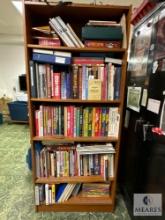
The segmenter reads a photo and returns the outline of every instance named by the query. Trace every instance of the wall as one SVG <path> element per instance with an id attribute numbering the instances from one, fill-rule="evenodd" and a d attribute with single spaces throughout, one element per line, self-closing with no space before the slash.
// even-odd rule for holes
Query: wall
<path id="1" fill-rule="evenodd" d="M 22 45 L 12 44 L 0 44 L 0 96 L 1 98 L 4 94 L 9 97 L 14 98 L 15 93 L 14 93 L 13 89 L 15 86 L 17 92 L 18 90 L 19 92 L 18 81 L 18 75 L 25 73 L 25 69 L 24 52 L 24 48 L 22 43 Z"/>

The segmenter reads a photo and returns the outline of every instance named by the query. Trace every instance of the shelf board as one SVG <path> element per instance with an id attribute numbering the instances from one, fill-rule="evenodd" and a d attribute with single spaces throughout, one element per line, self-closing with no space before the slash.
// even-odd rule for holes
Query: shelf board
<path id="1" fill-rule="evenodd" d="M 36 179 L 35 183 L 40 184 L 51 184 L 56 183 L 54 184 L 63 183 L 83 183 L 98 182 L 102 182 L 113 181 L 114 179 L 115 178 L 111 177 L 107 180 L 104 180 L 104 177 L 99 175 L 94 175 L 96 176 L 78 176 L 66 177 L 68 176 L 64 177 L 51 177 L 45 178 L 47 177 L 41 177 Z"/>
<path id="2" fill-rule="evenodd" d="M 31 139 L 33 139 L 33 141 L 49 141 L 68 142 L 68 143 L 71 142 L 117 142 L 118 140 L 118 138 L 114 137 L 73 137 L 57 136 L 35 136 Z"/>
<path id="3" fill-rule="evenodd" d="M 54 205 L 42 205 L 36 206 L 37 211 L 76 211 L 112 211 L 113 209 L 112 199 L 109 195 L 109 197 L 83 197 L 80 195 L 81 196 L 72 197 L 68 200 L 62 203 L 52 204 Z"/>
<path id="4" fill-rule="evenodd" d="M 96 103 L 99 104 L 97 103 L 105 104 L 103 103 L 108 104 L 120 104 L 120 100 L 88 100 L 72 99 L 62 99 L 56 100 L 52 98 L 31 98 L 30 100 L 33 102 L 49 102 L 64 103 L 84 103 L 82 104 L 87 103 Z"/>
<path id="5" fill-rule="evenodd" d="M 41 45 L 33 44 L 28 44 L 27 46 L 28 48 L 39 49 L 51 49 L 60 51 L 64 51 L 79 52 L 109 52 L 122 53 L 126 52 L 126 49 L 122 48 L 93 48 L 89 47 L 81 48 L 70 47 L 62 46 L 58 47 L 50 46 Z"/>

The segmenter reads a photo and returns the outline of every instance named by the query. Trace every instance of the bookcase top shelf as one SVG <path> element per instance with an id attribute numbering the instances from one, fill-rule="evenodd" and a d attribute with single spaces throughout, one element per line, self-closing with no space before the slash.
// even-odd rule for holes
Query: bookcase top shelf
<path id="1" fill-rule="evenodd" d="M 48 46 L 33 44 L 28 44 L 27 47 L 29 48 L 36 49 L 34 48 L 39 49 L 48 49 L 60 51 L 64 51 L 79 52 L 108 52 L 121 53 L 125 53 L 126 51 L 126 49 L 122 48 L 93 48 L 89 47 L 81 48 L 70 47 L 60 46 L 61 47 Z"/>
<path id="2" fill-rule="evenodd" d="M 50 102 L 54 103 L 52 102 L 57 103 L 78 103 L 82 104 L 80 103 L 86 104 L 84 103 L 91 104 L 89 103 L 96 104 L 94 103 L 99 104 L 114 104 L 118 105 L 120 104 L 120 100 L 88 100 L 72 99 L 61 99 L 57 100 L 52 98 L 31 98 L 31 101 L 34 102 L 49 102 L 50 104 Z"/>
<path id="3" fill-rule="evenodd" d="M 104 179 L 104 177 L 99 175 L 94 175 L 96 176 L 74 176 L 66 177 L 68 176 L 64 177 L 41 177 L 36 179 L 35 183 L 40 184 L 51 184 L 56 183 L 54 184 L 63 183 L 84 183 L 101 182 L 107 182 Z M 113 177 L 109 177 L 108 181 L 113 181 L 114 179 Z"/>
<path id="4" fill-rule="evenodd" d="M 118 140 L 118 138 L 114 137 L 72 137 L 56 136 L 46 136 L 38 137 L 40 136 L 35 136 L 34 138 L 33 136 L 33 141 L 58 141 L 56 142 L 65 141 L 67 144 L 67 142 L 71 143 L 69 142 L 117 142 Z"/>
<path id="5" fill-rule="evenodd" d="M 47 20 L 55 15 L 59 15 L 63 18 L 64 18 L 69 22 L 71 21 L 77 23 L 77 24 L 82 23 L 86 24 L 85 23 L 92 18 L 92 19 L 107 20 L 111 20 L 120 21 L 121 16 L 126 13 L 126 15 L 130 12 L 131 6 L 124 6 L 106 5 L 78 4 L 58 5 L 53 5 L 30 3 L 25 3 L 25 9 L 28 14 L 27 15 L 31 16 L 32 20 L 37 23 L 41 21 Z M 81 11 L 81 16 L 80 14 Z"/>

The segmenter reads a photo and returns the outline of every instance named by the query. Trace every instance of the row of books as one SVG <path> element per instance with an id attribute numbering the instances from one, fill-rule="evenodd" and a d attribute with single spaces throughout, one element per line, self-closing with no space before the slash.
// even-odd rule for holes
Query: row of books
<path id="1" fill-rule="evenodd" d="M 82 27 L 81 40 L 78 36 L 73 29 L 69 23 L 65 23 L 63 19 L 59 16 L 52 18 L 50 18 L 49 24 L 57 36 L 55 40 L 49 41 L 48 36 L 45 40 L 45 44 L 46 42 L 48 46 L 49 45 L 54 42 L 55 46 L 60 46 L 60 38 L 64 44 L 65 45 L 71 47 L 75 47 L 82 48 L 86 46 L 87 47 L 92 47 L 113 48 L 119 48 L 122 46 L 123 34 L 124 34 L 123 27 L 124 25 L 120 22 L 113 21 L 89 20 L 86 25 Z M 42 34 L 43 32 L 43 26 L 39 27 L 32 27 L 32 30 L 39 30 Z M 43 44 L 44 40 L 38 41 L 43 43 L 40 44 Z M 49 26 L 45 26 L 48 27 L 49 29 Z M 50 39 L 52 38 L 51 36 Z"/>
<path id="2" fill-rule="evenodd" d="M 65 201 L 69 199 L 71 197 L 75 196 L 79 193 L 81 186 L 81 184 L 80 183 L 74 184 L 60 183 L 62 184 L 36 184 L 35 187 L 35 204 L 38 205 L 44 204 L 47 205 L 64 202 Z"/>
<path id="3" fill-rule="evenodd" d="M 115 150 L 111 143 L 106 144 L 84 145 L 79 144 L 75 145 L 62 144 L 60 145 L 41 145 L 40 143 L 36 143 L 36 177 L 47 177 L 51 176 L 56 177 L 82 176 L 87 176 L 98 175 L 103 176 L 105 180 L 109 178 L 114 176 L 114 156 Z"/>
<path id="4" fill-rule="evenodd" d="M 43 205 L 41 204 L 50 205 L 64 202 L 66 201 L 73 197 L 77 197 L 76 196 L 84 198 L 87 197 L 87 198 L 92 197 L 104 197 L 108 198 L 110 195 L 110 184 L 102 183 L 77 183 L 73 184 L 67 183 L 62 183 L 60 184 L 36 184 L 35 187 L 35 204 L 38 205 Z"/>
<path id="5" fill-rule="evenodd" d="M 94 100 L 115 100 L 120 98 L 120 92 L 121 70 L 121 66 L 117 65 L 113 65 L 112 63 L 102 64 L 74 64 L 69 68 L 65 68 L 57 70 L 53 70 L 53 65 L 47 64 L 43 64 L 32 61 L 30 61 L 31 83 L 31 96 L 35 98 L 51 98 L 59 100 L 60 99 L 71 99 Z"/>
<path id="6" fill-rule="evenodd" d="M 119 127 L 120 116 L 118 112 L 118 107 L 93 107 L 75 106 L 71 105 L 65 106 L 52 106 L 40 105 L 38 110 L 35 111 L 35 120 L 36 136 L 47 136 L 60 135 L 68 137 L 118 137 L 118 133 Z"/>

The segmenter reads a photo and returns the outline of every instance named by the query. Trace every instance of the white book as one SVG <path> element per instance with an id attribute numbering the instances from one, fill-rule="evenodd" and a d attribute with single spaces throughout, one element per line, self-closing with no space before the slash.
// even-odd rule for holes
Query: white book
<path id="1" fill-rule="evenodd" d="M 115 137 L 117 138 L 118 136 L 119 131 L 120 115 L 118 112 L 118 108 L 116 107 L 112 107 L 110 108 L 109 109 L 109 117 L 108 132 L 108 136 Z"/>
<path id="2" fill-rule="evenodd" d="M 64 201 L 68 200 L 72 193 L 76 185 L 77 184 L 71 184 L 71 186 L 67 193 L 66 194 L 66 195 L 64 199 Z"/>
<path id="3" fill-rule="evenodd" d="M 67 40 L 69 43 L 71 47 L 75 47 L 76 46 L 74 42 L 73 41 L 73 40 L 68 33 L 66 26 L 66 25 L 59 16 L 57 18 L 56 16 L 53 20 L 54 24 L 56 24 L 59 29 L 63 34 L 64 32 L 64 36 L 68 39 Z"/>
<path id="4" fill-rule="evenodd" d="M 108 63 L 108 74 L 107 72 L 108 76 L 108 86 L 107 90 L 108 96 L 108 100 L 113 100 L 114 98 L 114 79 L 115 69 L 114 65 L 111 64 L 113 63 Z"/>
<path id="5" fill-rule="evenodd" d="M 70 57 L 73 55 L 69 52 L 57 51 L 50 50 L 38 49 L 33 49 L 33 52 L 36 53 L 45 54 L 59 56 L 66 57 Z"/>
<path id="6" fill-rule="evenodd" d="M 65 29 L 65 32 L 73 43 L 75 47 L 79 47 L 79 45 L 74 37 L 67 26 L 61 18 L 62 17 L 59 16 L 55 17 L 55 19 L 60 25 L 63 29 L 64 31 Z"/>
<path id="7" fill-rule="evenodd" d="M 126 49 L 127 47 L 127 40 L 126 25 L 126 17 L 124 13 L 121 18 L 120 23 L 122 28 L 123 36 L 122 48 Z"/>
<path id="8" fill-rule="evenodd" d="M 69 24 L 68 22 L 67 25 L 67 26 L 69 30 L 74 37 L 77 43 L 78 47 L 84 48 L 85 47 L 81 40 L 79 38 L 76 34 L 72 28 Z"/>
<path id="9" fill-rule="evenodd" d="M 70 47 L 74 47 L 74 45 L 67 35 L 66 34 L 62 28 L 61 26 L 60 28 L 60 26 L 54 18 L 51 18 L 49 23 L 51 27 L 55 30 L 56 34 L 58 34 L 58 35 L 62 40 L 66 46 Z"/>
<path id="10" fill-rule="evenodd" d="M 56 51 L 55 50 L 53 54 L 56 56 L 67 57 L 71 57 L 73 55 L 69 52 Z"/>
<path id="11" fill-rule="evenodd" d="M 35 185 L 35 205 L 40 205 L 39 196 L 39 186 L 37 185 Z"/>
<path id="12" fill-rule="evenodd" d="M 53 55 L 53 50 L 49 50 L 39 49 L 33 49 L 33 53 L 37 53 L 44 54 Z"/>
<path id="13" fill-rule="evenodd" d="M 49 185 L 47 184 L 45 184 L 45 204 L 48 205 L 49 205 Z"/>
<path id="14" fill-rule="evenodd" d="M 105 63 L 110 63 L 122 65 L 122 59 L 111 58 L 109 57 L 105 57 Z"/>

